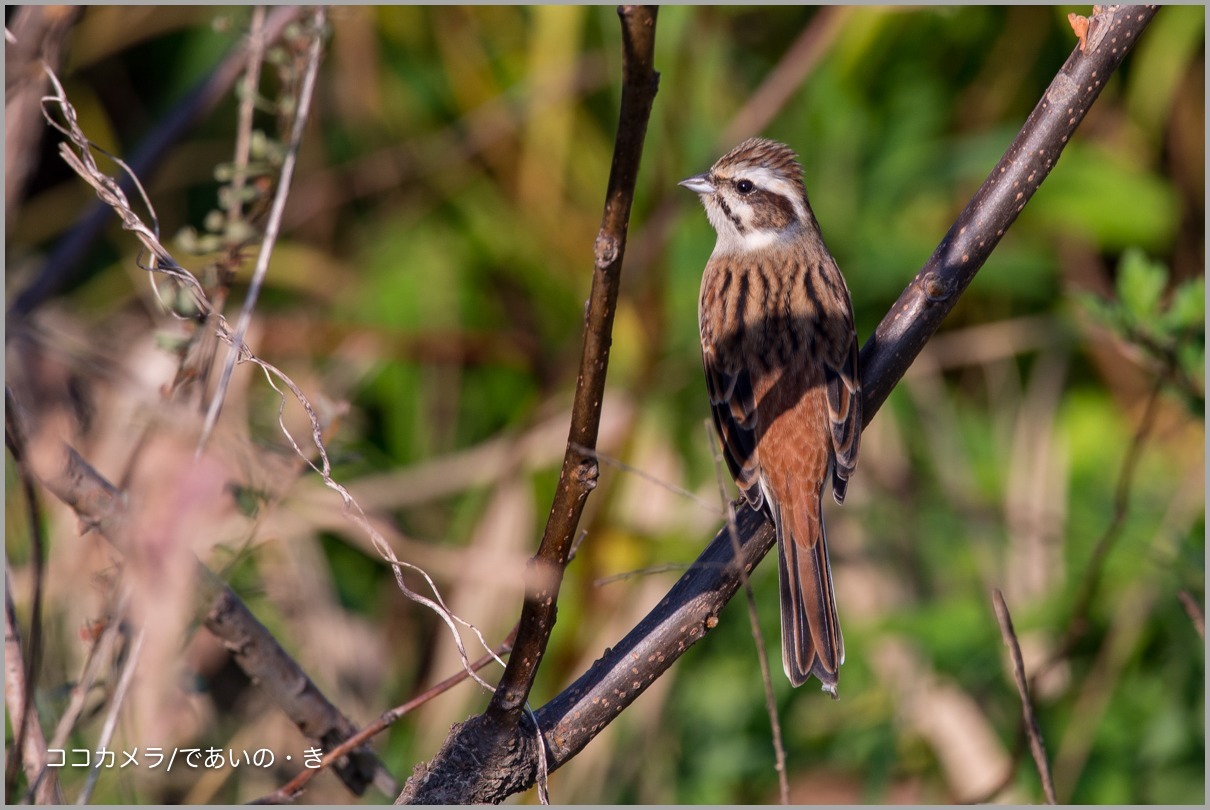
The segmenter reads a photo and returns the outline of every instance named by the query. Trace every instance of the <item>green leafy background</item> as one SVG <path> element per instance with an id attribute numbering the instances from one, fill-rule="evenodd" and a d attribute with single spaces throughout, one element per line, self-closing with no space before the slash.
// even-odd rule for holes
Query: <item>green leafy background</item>
<path id="1" fill-rule="evenodd" d="M 1204 600 L 1204 7 L 1163 7 L 1100 98 L 1051 175 L 866 433 L 846 506 L 828 512 L 846 656 L 837 703 L 810 685 L 793 691 L 779 670 L 776 566 L 768 559 L 752 577 L 784 741 L 791 795 L 796 802 L 1041 801 L 990 593 L 1004 591 L 1032 676 L 1060 651 L 1098 542 L 1111 527 L 1120 471 L 1157 379 L 1165 378 L 1100 580 L 1070 651 L 1034 681 L 1034 700 L 1061 803 L 1201 803 L 1205 799 L 1204 642 L 1178 595 Z M 558 472 L 620 96 L 620 38 L 612 7 L 339 7 L 331 10 L 331 35 L 282 235 L 259 306 L 254 350 L 295 377 L 311 396 L 349 407 L 328 438 L 337 477 L 398 535 L 398 554 L 430 571 L 453 608 L 497 643 L 519 614 L 521 565 L 538 541 Z M 727 128 L 808 29 L 817 35 L 818 59 L 761 131 L 800 152 L 813 206 L 852 291 L 860 338 L 867 338 L 1001 154 L 1075 44 L 1066 14 L 1088 7 L 920 8 L 666 7 L 659 14 L 655 62 L 661 77 L 638 180 L 606 394 L 602 452 L 627 466 L 607 462 L 582 524 L 587 533 L 563 586 L 557 627 L 530 704 L 544 704 L 650 609 L 718 528 L 721 498 L 708 436 L 696 325 L 698 283 L 714 237 L 697 203 L 675 181 L 704 169 L 727 147 Z M 458 669 L 445 626 L 398 594 L 390 572 L 311 474 L 283 482 L 259 465 L 267 447 L 280 454 L 275 393 L 243 366 L 248 392 L 247 509 L 259 517 L 211 559 L 336 703 L 363 723 Z M 721 613 L 719 625 L 550 783 L 558 802 L 720 803 L 777 801 L 777 776 L 755 645 L 741 598 Z M 248 29 L 248 8 L 95 8 L 82 13 L 61 76 L 86 132 L 104 148 L 125 156 Z M 148 301 L 146 277 L 134 269 L 136 245 L 114 222 L 88 257 L 85 275 L 41 310 L 95 336 L 124 324 L 142 334 L 176 327 Z M 216 204 L 215 167 L 232 159 L 237 101 L 234 94 L 179 141 L 147 183 L 165 234 L 198 228 Z M 31 187 L 6 231 L 9 301 L 75 220 L 91 193 L 57 163 L 49 137 Z M 485 706 L 486 692 L 466 683 L 392 726 L 374 745 L 398 780 L 434 753 L 450 725 Z M 159 778 L 104 772 L 95 801 L 247 801 L 283 783 L 283 774 L 230 773 L 200 789 L 199 774 Z M 83 656 L 64 593 L 47 604 L 48 648 L 39 697 L 52 719 Z M 210 715 L 193 740 L 231 746 L 282 720 L 254 700 Z M 28 611 L 29 534 L 9 460 L 7 542 L 20 611 Z M 301 801 L 354 800 L 326 776 Z M 72 745 L 89 746 L 99 727 L 94 719 L 77 730 Z M 179 261 L 197 271 L 205 262 L 171 243 Z M 280 139 L 273 115 L 259 114 L 256 125 Z M 199 677 L 197 701 L 220 687 Z M 297 745 L 289 727 L 268 738 Z"/>

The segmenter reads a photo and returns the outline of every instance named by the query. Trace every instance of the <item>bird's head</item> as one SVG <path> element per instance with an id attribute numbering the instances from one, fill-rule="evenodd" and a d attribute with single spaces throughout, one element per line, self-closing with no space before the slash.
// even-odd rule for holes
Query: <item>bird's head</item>
<path id="1" fill-rule="evenodd" d="M 710 221 L 718 236 L 715 253 L 731 253 L 758 250 L 795 237 L 811 220 L 800 164 L 794 152 L 784 144 L 763 138 L 752 138 L 741 143 L 716 161 L 708 172 L 685 179 L 678 184 L 699 195 Z"/>

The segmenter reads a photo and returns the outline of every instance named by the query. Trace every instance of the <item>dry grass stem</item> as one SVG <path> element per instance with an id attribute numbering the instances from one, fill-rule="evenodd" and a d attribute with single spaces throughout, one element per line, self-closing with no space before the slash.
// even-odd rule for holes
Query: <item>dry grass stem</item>
<path id="1" fill-rule="evenodd" d="M 1001 592 L 997 588 L 993 593 L 993 603 L 1004 642 L 1010 653 L 1013 677 L 1022 702 L 1023 718 L 1031 752 L 1038 770 L 1048 804 L 1056 804 L 1055 790 L 1046 754 L 1045 747 L 1031 701 L 1020 648 L 1012 623 L 1010 614 Z"/>
<path id="2" fill-rule="evenodd" d="M 124 704 L 140 660 L 146 636 L 146 630 L 141 630 L 136 633 L 132 646 L 126 653 L 119 680 L 109 702 L 104 723 L 96 744 L 96 751 L 109 750 L 121 710 Z M 78 799 L 77 804 L 87 804 L 99 778 L 105 761 L 103 757 L 98 756 L 97 760 L 90 769 Z"/>
<path id="3" fill-rule="evenodd" d="M 1114 493 L 1112 516 L 1097 542 L 1084 569 L 1067 626 L 1053 658 L 1032 677 L 1037 679 L 1066 659 L 1075 645 L 1086 632 L 1090 610 L 1100 587 L 1101 577 L 1108 557 L 1120 536 L 1129 513 L 1130 499 L 1133 483 L 1146 441 L 1154 426 L 1158 413 L 1159 398 L 1166 382 L 1162 374 L 1155 381 L 1148 397 L 1138 426 L 1123 458 Z"/>
<path id="4" fill-rule="evenodd" d="M 720 140 L 720 145 L 724 150 L 746 138 L 762 132 L 808 78 L 817 64 L 842 30 L 850 9 L 835 7 L 824 7 L 819 9 L 769 74 L 727 126 Z"/>
<path id="5" fill-rule="evenodd" d="M 1178 596 L 1194 627 L 1200 637 L 1204 640 L 1204 612 L 1201 605 L 1197 601 L 1188 591 L 1183 589 L 1178 592 Z"/>
<path id="6" fill-rule="evenodd" d="M 259 91 L 261 67 L 267 42 L 265 35 L 265 7 L 259 5 L 254 8 L 249 27 L 248 50 L 237 121 L 234 161 L 234 171 L 231 183 L 231 192 L 229 214 L 233 220 L 240 220 L 242 211 L 242 191 L 247 181 L 247 169 L 251 148 L 253 118 Z M 309 102 L 301 114 L 305 117 Z M 318 65 L 318 57 L 311 60 Z"/>
<path id="7" fill-rule="evenodd" d="M 612 467 L 633 475 L 654 485 L 688 500 L 704 510 L 721 518 L 726 516 L 718 508 L 696 494 L 684 488 L 669 482 L 611 456 L 604 454 L 593 448 L 589 448 L 572 442 L 571 447 L 576 451 Z"/>
<path id="8" fill-rule="evenodd" d="M 312 37 L 308 52 L 306 69 L 296 105 L 289 141 L 283 160 L 255 267 L 218 384 L 206 415 L 198 445 L 199 456 L 215 425 L 236 363 L 245 350 L 244 341 L 280 230 L 283 212 L 288 198 L 303 134 L 309 114 L 318 73 L 327 19 L 325 6 L 316 6 L 312 20 Z M 263 47 L 259 31 L 253 29 L 254 44 L 250 57 Z M 263 22 L 263 9 L 258 16 Z"/>
<path id="9" fill-rule="evenodd" d="M 754 641 L 761 673 L 767 714 L 769 718 L 775 759 L 775 770 L 777 774 L 780 800 L 783 805 L 791 804 L 784 746 L 768 658 L 767 646 L 760 625 L 755 596 L 746 570 L 740 564 L 737 568 L 745 594 L 751 634 Z M 736 524 L 734 503 L 727 497 L 726 475 L 724 471 L 722 449 L 711 425 L 708 420 L 705 424 L 710 444 L 720 498 L 726 505 L 726 526 L 733 545 L 734 558 L 737 562 L 742 559 L 739 536 Z"/>
<path id="10" fill-rule="evenodd" d="M 47 747 L 39 713 L 30 697 L 34 686 L 26 667 L 27 658 L 22 650 L 21 635 L 12 596 L 12 580 L 7 553 L 5 559 L 5 627 L 4 670 L 5 702 L 8 717 L 17 721 L 16 733 L 9 749 L 8 768 L 15 771 L 18 766 L 24 770 L 28 784 L 38 786 L 32 795 L 39 804 L 62 803 L 63 799 L 59 792 L 57 780 L 45 780 L 38 785 L 38 776 L 46 764 Z M 16 773 L 11 777 L 6 773 L 5 793 L 10 803 L 16 803 L 13 794 Z"/>

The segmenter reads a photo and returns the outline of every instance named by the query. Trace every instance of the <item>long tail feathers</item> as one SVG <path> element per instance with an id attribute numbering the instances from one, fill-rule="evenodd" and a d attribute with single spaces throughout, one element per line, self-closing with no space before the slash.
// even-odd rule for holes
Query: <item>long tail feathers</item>
<path id="1" fill-rule="evenodd" d="M 824 690 L 836 697 L 838 669 L 844 658 L 844 646 L 836 610 L 832 579 L 822 518 L 814 519 L 805 514 L 793 514 L 787 510 L 776 523 L 779 558 L 783 664 L 787 677 L 796 688 L 813 675 L 819 679 Z"/>

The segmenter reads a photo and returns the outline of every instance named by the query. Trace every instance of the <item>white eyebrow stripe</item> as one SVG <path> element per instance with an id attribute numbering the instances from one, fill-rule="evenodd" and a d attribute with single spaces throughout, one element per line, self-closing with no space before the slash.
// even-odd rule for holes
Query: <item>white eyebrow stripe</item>
<path id="1" fill-rule="evenodd" d="M 794 207 L 796 217 L 799 222 L 806 221 L 806 213 L 796 186 L 781 175 L 761 166 L 750 168 L 736 174 L 738 178 L 751 180 L 756 186 L 789 199 Z"/>

